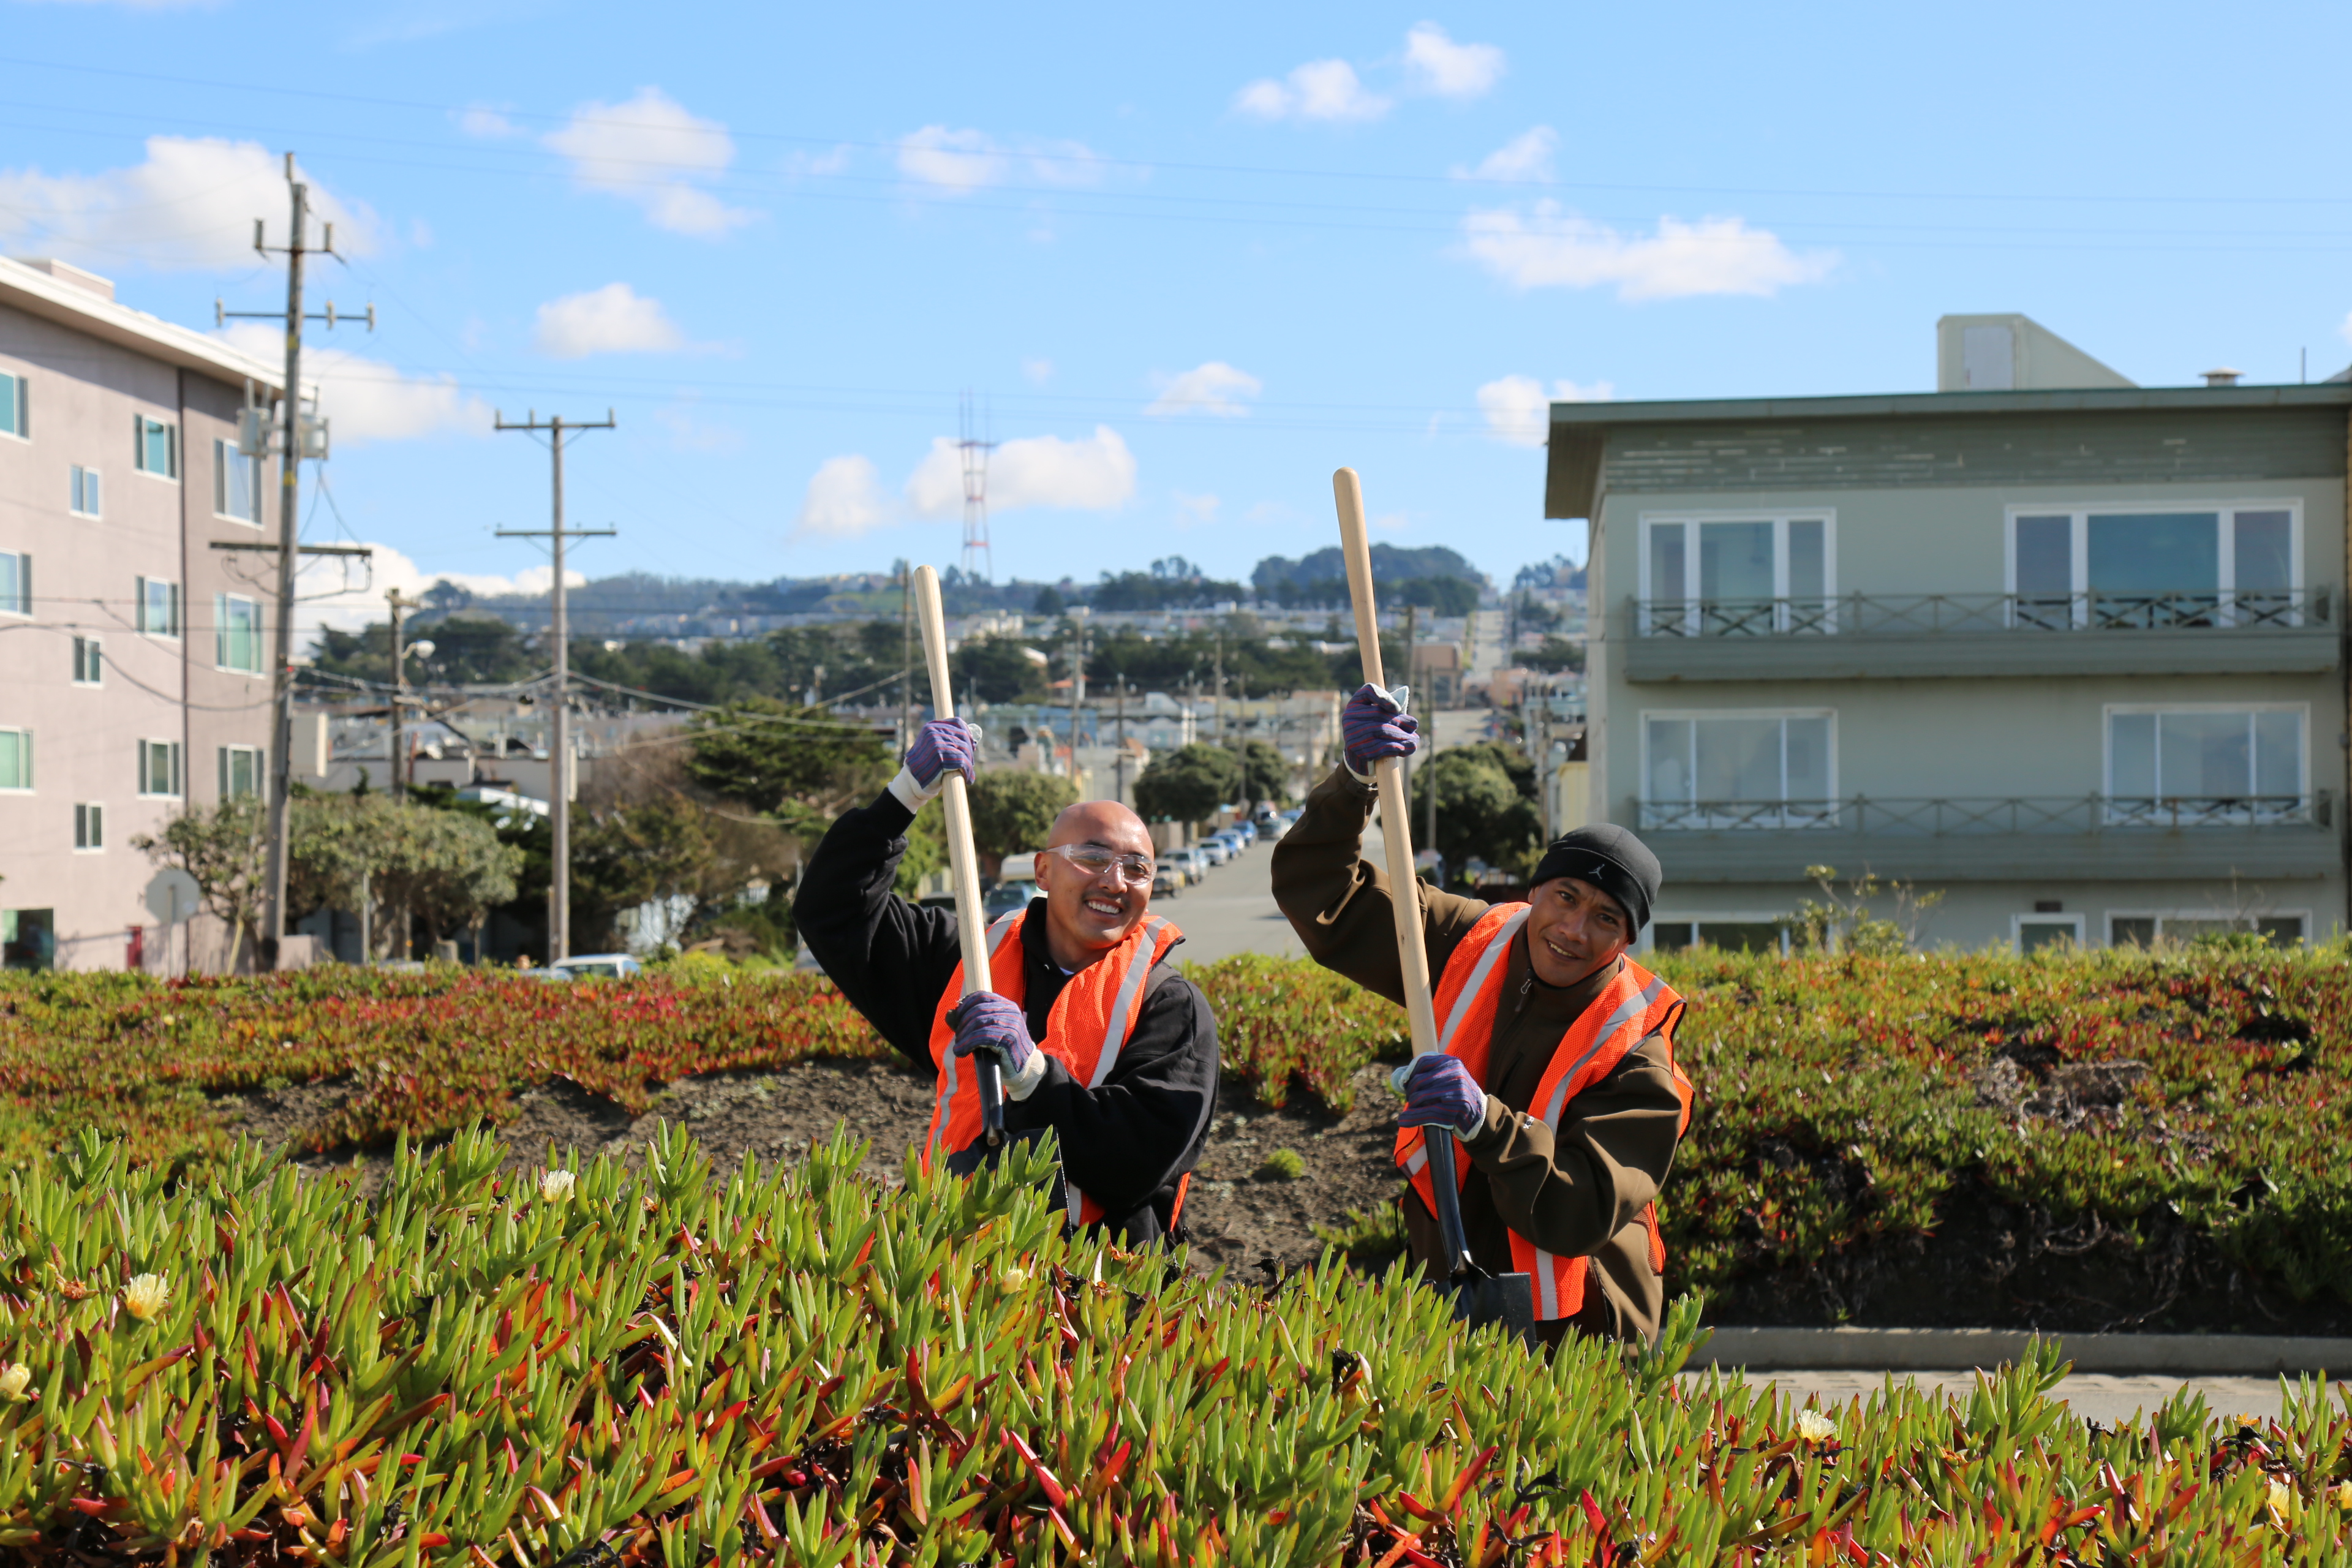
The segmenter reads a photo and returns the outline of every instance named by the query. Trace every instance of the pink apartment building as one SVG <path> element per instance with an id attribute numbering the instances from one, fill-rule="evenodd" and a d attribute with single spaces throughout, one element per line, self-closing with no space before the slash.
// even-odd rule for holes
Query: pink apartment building
<path id="1" fill-rule="evenodd" d="M 156 867 L 129 841 L 226 794 L 266 792 L 274 554 L 212 548 L 215 542 L 268 542 L 277 539 L 276 461 L 239 457 L 236 424 L 248 392 L 265 403 L 276 395 L 280 373 L 206 336 L 116 303 L 111 282 L 60 262 L 0 260 L 0 941 L 8 968 L 180 968 L 188 960 L 186 930 L 168 954 L 142 897 Z M 193 935 L 198 966 L 223 934 L 207 918 Z"/>

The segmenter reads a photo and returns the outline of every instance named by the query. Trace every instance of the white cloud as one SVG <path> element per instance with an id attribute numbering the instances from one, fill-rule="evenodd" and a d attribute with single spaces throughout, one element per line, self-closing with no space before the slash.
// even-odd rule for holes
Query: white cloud
<path id="1" fill-rule="evenodd" d="M 1159 396 L 1144 412 L 1157 416 L 1199 414 L 1232 417 L 1244 416 L 1249 408 L 1235 398 L 1257 396 L 1263 389 L 1259 379 L 1223 362 L 1209 362 L 1165 381 Z"/>
<path id="2" fill-rule="evenodd" d="M 1339 122 L 1371 121 L 1382 117 L 1391 106 L 1391 100 L 1369 92 L 1348 60 L 1332 58 L 1301 64 L 1282 79 L 1264 79 L 1249 83 L 1237 94 L 1234 108 L 1242 113 L 1269 121 L 1290 119 Z"/>
<path id="3" fill-rule="evenodd" d="M 724 174 L 733 160 L 735 146 L 722 123 L 695 116 L 658 89 L 648 86 L 618 106 L 593 102 L 580 106 L 568 124 L 542 138 L 543 144 L 572 160 L 573 177 L 584 187 L 607 192 L 637 204 L 656 227 L 698 237 L 718 238 L 752 220 L 753 212 L 729 206 L 700 185 Z"/>
<path id="4" fill-rule="evenodd" d="M 181 9 L 215 9 L 222 0 L 47 0 L 47 3 L 89 5 L 115 5 L 131 11 L 157 11 Z"/>
<path id="5" fill-rule="evenodd" d="M 856 537 L 893 519 L 895 510 L 881 490 L 875 465 L 864 456 L 850 454 L 826 459 L 809 481 L 793 535 L 843 538 Z"/>
<path id="6" fill-rule="evenodd" d="M 1448 98 L 1471 99 L 1486 93 L 1505 71 L 1505 52 L 1496 46 L 1481 44 L 1455 44 L 1436 23 L 1423 22 L 1408 30 L 1405 58 L 1408 71 L 1421 89 Z"/>
<path id="7" fill-rule="evenodd" d="M 488 140 L 509 139 L 523 134 L 521 129 L 514 124 L 500 110 L 477 104 L 457 112 L 456 119 L 460 131 L 467 135 Z"/>
<path id="8" fill-rule="evenodd" d="M 1102 157 L 1081 143 L 1069 141 L 1027 141 L 1004 145 L 978 129 L 951 130 L 942 124 L 927 125 L 901 139 L 896 147 L 896 166 L 906 179 L 957 195 L 1005 183 L 1018 174 L 1040 184 L 1073 187 L 1093 186 L 1101 183 L 1108 166 Z"/>
<path id="9" fill-rule="evenodd" d="M 1633 237 L 1570 212 L 1548 198 L 1521 208 L 1475 209 L 1464 218 L 1465 252 L 1515 288 L 1586 288 L 1614 283 L 1622 300 L 1648 300 L 1727 294 L 1771 296 L 1782 287 L 1821 281 L 1840 259 L 1834 251 L 1793 252 L 1769 231 L 1750 228 L 1739 217 L 1707 217 L 1695 223 L 1662 216 L 1655 235 Z"/>
<path id="10" fill-rule="evenodd" d="M 296 648 L 307 649 L 320 626 L 352 631 L 386 619 L 385 592 L 396 589 L 405 596 L 416 596 L 444 579 L 478 596 L 548 594 L 553 580 L 551 566 L 530 566 L 511 575 L 425 571 L 402 551 L 377 542 L 365 542 L 373 553 L 364 563 L 349 557 L 307 557 L 297 570 Z M 585 586 L 585 574 L 567 569 L 567 580 L 572 586 Z"/>
<path id="11" fill-rule="evenodd" d="M 286 237 L 288 193 L 282 156 L 251 142 L 157 136 L 147 139 L 144 163 L 92 174 L 47 175 L 35 169 L 0 169 L 0 244 L 14 251 L 65 258 L 107 273 L 129 263 L 160 271 L 251 267 L 254 218 L 267 216 L 268 241 L 281 245 Z M 380 226 L 369 207 L 339 197 L 298 164 L 298 175 L 310 184 L 310 211 L 316 223 L 335 223 L 337 249 L 356 257 L 378 248 Z"/>
<path id="12" fill-rule="evenodd" d="M 1091 437 L 1074 441 L 1049 436 L 1004 441 L 990 455 L 986 489 L 992 512 L 1031 507 L 1106 510 L 1122 506 L 1134 493 L 1136 468 L 1134 457 L 1118 432 L 1099 425 Z M 921 516 L 946 516 L 960 511 L 963 500 L 962 455 L 952 439 L 935 437 L 931 449 L 909 478 L 904 490 L 912 510 Z"/>
<path id="13" fill-rule="evenodd" d="M 2347 313 L 2340 331 L 2347 342 L 2352 342 L 2352 313 Z"/>
<path id="14" fill-rule="evenodd" d="M 1474 168 L 1455 167 L 1452 172 L 1454 178 L 1510 183 L 1551 183 L 1554 178 L 1552 157 L 1558 144 L 1558 134 L 1549 126 L 1538 125 L 1527 131 L 1487 155 Z"/>
<path id="15" fill-rule="evenodd" d="M 1171 493 L 1176 508 L 1175 526 L 1183 531 L 1214 523 L 1221 506 L 1220 498 L 1213 494 L 1190 494 L 1178 491 Z"/>
<path id="16" fill-rule="evenodd" d="M 320 334 L 305 338 L 302 365 L 303 380 L 317 386 L 334 447 L 417 438 L 446 433 L 488 434 L 494 423 L 494 410 L 479 398 L 463 391 L 454 375 L 409 375 L 392 364 L 336 348 Z M 283 331 L 262 322 L 240 322 L 217 334 L 233 346 L 268 363 L 283 363 Z"/>
<path id="17" fill-rule="evenodd" d="M 742 433 L 730 425 L 700 418 L 686 409 L 662 408 L 654 410 L 652 419 L 669 435 L 672 450 L 700 455 L 729 455 L 740 451 L 746 444 Z"/>
<path id="18" fill-rule="evenodd" d="M 684 345 L 683 335 L 656 300 L 638 295 L 625 282 L 614 282 L 602 288 L 557 299 L 539 306 L 533 344 L 540 352 L 557 358 L 574 359 L 603 353 L 656 353 L 675 351 Z"/>
<path id="19" fill-rule="evenodd" d="M 1055 367 L 1050 360 L 1043 358 L 1026 358 L 1022 363 L 1023 374 L 1034 384 L 1043 384 L 1049 381 L 1054 374 Z"/>
<path id="20" fill-rule="evenodd" d="M 1541 382 L 1533 377 L 1511 374 L 1480 385 L 1476 393 L 1477 402 L 1494 438 L 1515 446 L 1538 447 L 1545 443 L 1549 427 L 1549 405 L 1552 402 L 1607 401 L 1614 395 L 1613 384 L 1605 381 L 1583 386 L 1568 380 L 1556 380 L 1548 395 Z"/>

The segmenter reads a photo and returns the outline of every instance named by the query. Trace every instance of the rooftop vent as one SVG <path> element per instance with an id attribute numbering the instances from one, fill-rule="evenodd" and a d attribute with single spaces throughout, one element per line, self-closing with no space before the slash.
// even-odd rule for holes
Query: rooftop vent
<path id="1" fill-rule="evenodd" d="M 2235 369 L 2224 367 L 2209 370 L 2201 374 L 2205 384 L 2210 387 L 2234 386 L 2240 383 L 2242 373 Z"/>
<path id="2" fill-rule="evenodd" d="M 115 287 L 112 280 L 60 260 L 47 258 L 28 258 L 24 260 L 25 265 L 110 301 L 115 299 Z"/>

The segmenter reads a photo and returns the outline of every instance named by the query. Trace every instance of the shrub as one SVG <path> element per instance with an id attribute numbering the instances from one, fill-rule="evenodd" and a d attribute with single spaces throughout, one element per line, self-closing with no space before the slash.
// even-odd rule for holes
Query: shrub
<path id="1" fill-rule="evenodd" d="M 1261 1174 L 1276 1180 L 1293 1181 L 1302 1177 L 1306 1167 L 1304 1159 L 1295 1149 L 1281 1148 L 1274 1151 L 1268 1155 L 1262 1168 Z"/>
<path id="2" fill-rule="evenodd" d="M 2051 1346 L 1958 1402 L 1904 1387 L 1826 1413 L 1722 1375 L 1675 1379 L 1699 1331 L 1686 1300 L 1651 1354 L 1572 1341 L 1552 1363 L 1492 1331 L 1469 1336 L 1400 1268 L 1376 1282 L 1326 1266 L 1263 1293 L 1066 1237 L 1038 1187 L 1048 1155 L 1026 1151 L 967 1181 L 908 1167 L 896 1190 L 855 1178 L 864 1150 L 838 1140 L 789 1171 L 749 1161 L 721 1176 L 670 1130 L 635 1171 L 606 1158 L 506 1184 L 496 1143 L 471 1133 L 425 1158 L 404 1150 L 373 1198 L 345 1176 L 303 1183 L 249 1143 L 185 1184 L 88 1136 L 0 1188 L 8 1279 L 0 1357 L 0 1546 L 45 1561 L 750 1563 L 811 1565 L 1090 1561 L 1150 1563 L 1741 1562 L 2273 1562 L 2298 1542 L 2310 1561 L 2339 1561 L 2348 1535 L 2336 1499 L 2352 1420 L 2311 1383 L 2293 1392 L 2283 1422 L 2216 1428 L 2199 1401 L 2172 1400 L 2142 1427 L 2101 1431 L 2045 1397 L 2062 1368 Z"/>

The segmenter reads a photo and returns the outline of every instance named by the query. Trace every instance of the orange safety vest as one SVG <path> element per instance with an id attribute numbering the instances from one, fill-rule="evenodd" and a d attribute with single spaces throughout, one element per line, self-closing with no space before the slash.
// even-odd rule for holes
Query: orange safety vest
<path id="1" fill-rule="evenodd" d="M 1633 1048 L 1653 1033 L 1664 1036 L 1672 1079 L 1682 1106 L 1678 1134 L 1690 1121 L 1694 1088 L 1673 1060 L 1672 1034 L 1685 1005 L 1677 994 L 1628 956 L 1612 980 L 1567 1030 L 1535 1092 L 1530 1110 L 1556 1132 L 1568 1105 L 1581 1091 L 1605 1079 Z M 1491 908 L 1450 957 L 1435 997 L 1440 1048 L 1462 1060 L 1482 1086 L 1510 952 L 1527 921 L 1530 906 L 1517 902 Z M 1514 1231 L 1508 1234 L 1515 1269 L 1531 1275 L 1538 1321 L 1573 1317 L 1583 1305 L 1586 1258 L 1559 1258 Z M 1399 1130 L 1394 1158 L 1433 1214 L 1436 1207 L 1422 1128 Z M 1642 1210 L 1652 1267 L 1663 1275 L 1665 1254 L 1653 1203 Z M 1467 1185 L 1471 1162 L 1456 1159 L 1457 1185 Z"/>
<path id="2" fill-rule="evenodd" d="M 1076 1081 L 1094 1089 L 1108 1080 L 1141 1013 L 1149 973 L 1181 936 L 1166 918 L 1148 914 L 1104 957 L 1069 977 L 1049 1009 L 1045 1038 L 1034 1043 L 1047 1055 L 1059 1061 Z M 982 1120 L 976 1078 L 953 1049 L 955 1032 L 946 1016 L 963 996 L 963 970 L 961 960 L 935 1010 L 929 1045 L 939 1073 L 935 1107 L 921 1159 L 926 1171 L 935 1157 L 961 1151 L 982 1135 Z M 1026 967 L 1021 944 L 1026 907 L 1001 917 L 987 931 L 992 991 L 1025 1008 Z M 1097 1224 L 1105 1215 L 1101 1206 L 1066 1178 L 1066 1212 L 1072 1225 Z M 1177 1206 L 1180 1211 L 1189 1174 L 1179 1184 Z"/>

